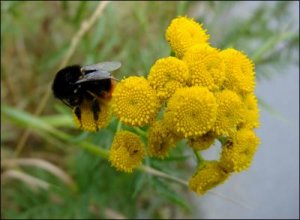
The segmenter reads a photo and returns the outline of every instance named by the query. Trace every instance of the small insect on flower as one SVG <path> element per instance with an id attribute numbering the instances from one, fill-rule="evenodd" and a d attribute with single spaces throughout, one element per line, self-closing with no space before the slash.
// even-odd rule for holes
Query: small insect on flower
<path id="1" fill-rule="evenodd" d="M 139 136 L 133 133 L 128 131 L 123 130 L 118 132 L 117 132 L 115 136 L 110 150 L 109 159 L 111 163 L 111 165 L 117 169 L 117 170 L 130 173 L 137 167 L 141 164 L 145 156 L 144 145 L 142 141 L 140 140 Z"/>
<path id="2" fill-rule="evenodd" d="M 260 139 L 256 135 L 254 131 L 250 129 L 241 129 L 235 133 L 222 147 L 221 155 L 220 160 L 220 166 L 227 172 L 240 172 L 249 168 L 251 164 L 258 147 L 260 143 Z"/>
<path id="3" fill-rule="evenodd" d="M 197 150 L 205 150 L 209 148 L 214 143 L 217 136 L 214 132 L 210 131 L 205 134 L 201 136 L 189 138 L 188 140 L 188 144 L 192 149 Z"/>
<path id="4" fill-rule="evenodd" d="M 112 93 L 116 83 L 116 78 L 113 77 L 110 72 L 118 69 L 121 67 L 121 63 L 116 61 L 110 61 L 106 62 L 103 62 L 96 64 L 85 66 L 76 65 L 68 66 L 58 71 L 53 82 L 52 87 L 53 93 L 56 98 L 60 99 L 63 103 L 72 108 L 80 124 L 81 129 L 87 126 L 81 126 L 85 123 L 82 119 L 82 111 L 86 111 L 87 108 L 82 109 L 83 103 L 88 103 L 93 116 L 95 128 L 94 130 L 98 130 L 98 122 L 99 116 L 101 112 L 101 105 L 104 105 L 111 99 Z"/>

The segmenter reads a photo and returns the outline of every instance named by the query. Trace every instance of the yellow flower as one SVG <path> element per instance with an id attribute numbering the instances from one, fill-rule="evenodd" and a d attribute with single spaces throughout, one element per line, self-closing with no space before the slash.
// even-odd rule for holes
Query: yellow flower
<path id="1" fill-rule="evenodd" d="M 250 93 L 243 98 L 243 102 L 245 107 L 245 112 L 244 119 L 245 117 L 245 122 L 240 125 L 240 127 L 245 128 L 253 129 L 254 128 L 258 128 L 260 124 L 259 119 L 259 112 L 257 100 L 256 96 L 252 93 Z"/>
<path id="2" fill-rule="evenodd" d="M 163 158 L 167 156 L 170 149 L 171 148 L 175 146 L 177 139 L 177 138 L 165 125 L 162 121 L 156 121 L 156 122 L 152 124 L 149 130 L 148 141 L 148 151 L 149 155 L 154 157 Z"/>
<path id="3" fill-rule="evenodd" d="M 234 49 L 230 48 L 229 49 L 223 50 L 220 54 L 223 59 L 225 63 L 225 71 L 226 79 L 224 84 L 225 88 L 231 89 L 241 95 L 245 95 L 245 94 L 254 92 L 255 84 L 255 78 L 254 65 L 252 61 L 243 53 Z"/>
<path id="4" fill-rule="evenodd" d="M 169 43 L 172 49 L 176 54 L 177 58 L 182 58 L 187 49 L 196 44 L 207 43 L 209 36 L 203 28 L 202 25 L 196 22 L 192 19 L 185 17 L 179 17 L 172 20 L 166 31 L 166 36 L 165 34 L 166 39 Z"/>
<path id="5" fill-rule="evenodd" d="M 193 137 L 188 140 L 188 145 L 194 149 L 195 150 L 205 150 L 209 148 L 214 142 L 217 136 L 216 134 L 210 131 L 203 135 L 198 137 Z"/>
<path id="6" fill-rule="evenodd" d="M 228 140 L 226 144 L 222 148 L 221 156 L 220 160 L 220 164 L 226 172 L 239 172 L 246 169 L 250 166 L 255 153 L 257 149 L 259 143 L 259 139 L 252 130 L 246 129 L 241 129 L 234 135 L 232 139 Z"/>
<path id="7" fill-rule="evenodd" d="M 199 168 L 194 175 L 190 178 L 189 183 L 189 188 L 193 191 L 200 195 L 204 194 L 209 190 L 224 182 L 229 176 L 229 174 L 224 171 L 219 165 L 220 164 L 216 161 L 206 161 L 204 165 Z"/>
<path id="8" fill-rule="evenodd" d="M 188 78 L 188 68 L 184 62 L 174 57 L 168 57 L 157 60 L 155 64 L 151 68 L 150 72 L 148 76 L 148 81 L 151 87 L 156 90 L 158 97 L 163 101 L 169 98 L 177 89 L 185 86 Z"/>
<path id="9" fill-rule="evenodd" d="M 111 114 L 110 109 L 110 105 L 108 102 L 104 103 L 99 100 L 100 106 L 100 112 L 98 116 L 98 120 L 96 121 L 95 122 L 93 112 L 91 109 L 91 103 L 85 100 L 84 100 L 82 104 L 80 105 L 81 115 L 81 120 L 78 119 L 75 113 L 75 108 L 73 109 L 72 114 L 73 120 L 77 127 L 83 130 L 94 132 L 96 131 L 107 126 L 109 122 Z"/>
<path id="10" fill-rule="evenodd" d="M 227 136 L 232 134 L 236 131 L 237 127 L 237 125 L 243 121 L 244 111 L 244 107 L 241 98 L 235 92 L 228 90 L 223 90 L 223 91 L 215 93 L 216 100 L 218 105 L 217 116 L 215 124 L 212 130 L 218 135 L 225 135 Z"/>
<path id="11" fill-rule="evenodd" d="M 190 77 L 189 84 L 192 86 L 203 86 L 207 87 L 211 90 L 215 90 L 221 88 L 225 79 L 225 66 L 220 54 L 219 50 L 208 45 L 204 44 L 199 44 L 190 48 L 184 55 L 183 59 L 187 64 L 189 69 Z"/>
<path id="12" fill-rule="evenodd" d="M 150 123 L 155 117 L 159 109 L 159 101 L 154 90 L 150 86 L 147 80 L 142 77 L 137 77 L 133 76 L 123 80 L 118 84 L 113 93 L 112 106 L 112 110 L 115 115 L 124 123 L 128 125 L 135 126 L 142 126 Z"/>
<path id="13" fill-rule="evenodd" d="M 144 148 L 143 144 L 137 135 L 128 131 L 119 131 L 115 136 L 110 150 L 109 159 L 111 163 L 112 167 L 113 166 L 118 170 L 126 172 L 132 172 L 134 168 L 135 168 L 140 165 L 144 157 L 145 151 L 144 153 Z"/>
<path id="14" fill-rule="evenodd" d="M 173 96 L 169 99 L 166 110 L 164 116 L 164 123 L 178 135 L 178 136 L 188 138 L 186 137 L 200 136 L 204 134 L 210 130 L 215 123 L 217 108 L 216 101 L 214 96 L 208 89 L 204 87 L 197 86 L 195 87 L 191 87 L 178 89 Z"/>

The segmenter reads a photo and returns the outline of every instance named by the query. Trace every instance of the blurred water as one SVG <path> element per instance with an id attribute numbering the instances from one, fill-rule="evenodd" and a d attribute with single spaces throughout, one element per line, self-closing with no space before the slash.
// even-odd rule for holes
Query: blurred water
<path id="1" fill-rule="evenodd" d="M 247 171 L 234 175 L 224 184 L 214 189 L 214 191 L 226 196 L 241 204 L 239 205 L 220 197 L 210 193 L 200 198 L 193 196 L 199 205 L 196 216 L 203 218 L 299 218 L 299 67 L 287 71 L 289 72 L 274 76 L 270 81 L 264 80 L 258 83 L 256 89 L 256 94 L 284 117 L 282 118 L 273 115 L 265 109 L 261 107 L 261 127 L 256 131 L 261 140 L 261 144 L 256 155 L 251 168 Z M 291 13 L 299 20 L 299 3 L 295 3 Z M 253 8 L 257 3 L 252 4 L 248 2 L 242 7 Z"/>

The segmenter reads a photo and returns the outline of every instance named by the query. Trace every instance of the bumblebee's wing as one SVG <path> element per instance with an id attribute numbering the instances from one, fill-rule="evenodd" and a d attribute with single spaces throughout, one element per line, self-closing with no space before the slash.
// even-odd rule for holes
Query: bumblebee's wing
<path id="1" fill-rule="evenodd" d="M 95 70 L 95 71 L 99 70 L 110 71 L 108 72 L 113 71 L 119 69 L 121 67 L 121 63 L 117 61 L 106 61 L 108 62 L 103 62 L 96 64 L 84 66 L 81 69 L 83 72 Z"/>
<path id="2" fill-rule="evenodd" d="M 75 84 L 76 84 L 89 81 L 94 81 L 108 79 L 113 79 L 117 80 L 107 71 L 102 70 L 98 70 L 94 72 L 93 72 L 83 75 L 83 78 L 82 78 L 75 82 Z"/>

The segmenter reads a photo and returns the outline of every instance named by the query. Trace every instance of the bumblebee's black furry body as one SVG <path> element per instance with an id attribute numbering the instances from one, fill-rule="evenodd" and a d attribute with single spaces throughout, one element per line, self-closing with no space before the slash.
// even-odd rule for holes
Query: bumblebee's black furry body
<path id="1" fill-rule="evenodd" d="M 97 121 L 100 110 L 101 112 L 100 104 L 98 98 L 105 96 L 105 92 L 109 92 L 112 87 L 112 79 L 110 78 L 103 79 L 97 80 L 93 80 L 76 83 L 79 80 L 86 75 L 95 71 L 93 70 L 82 72 L 80 65 L 72 65 L 74 66 L 69 66 L 62 69 L 57 73 L 52 86 L 52 89 L 55 97 L 63 101 L 67 105 L 72 108 L 75 108 L 75 113 L 79 120 L 81 120 L 81 113 L 80 106 L 85 99 L 91 103 L 91 109 L 93 113 L 95 121 Z"/>

